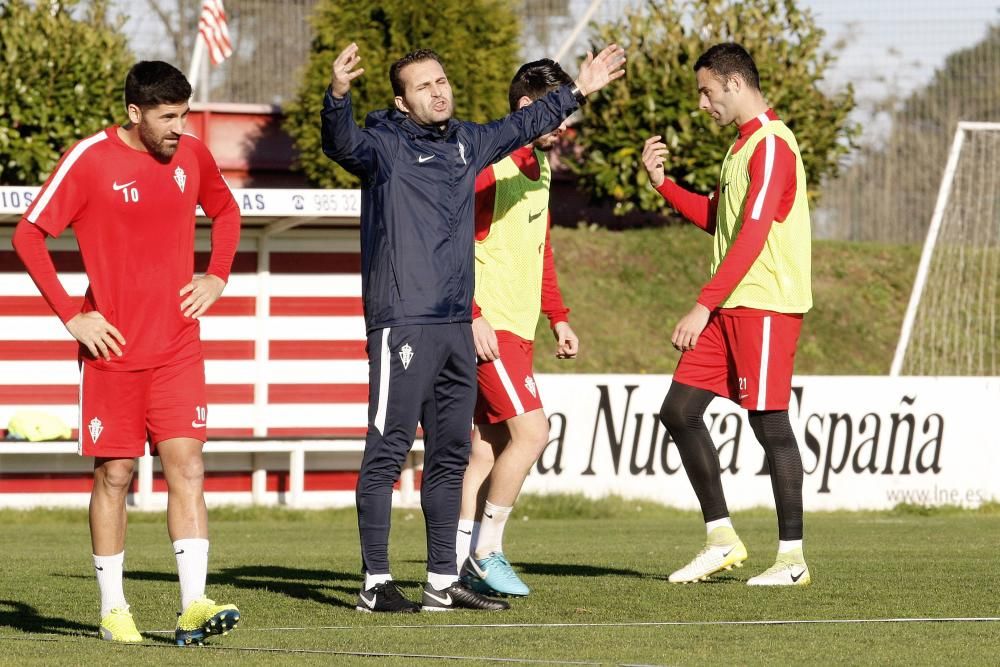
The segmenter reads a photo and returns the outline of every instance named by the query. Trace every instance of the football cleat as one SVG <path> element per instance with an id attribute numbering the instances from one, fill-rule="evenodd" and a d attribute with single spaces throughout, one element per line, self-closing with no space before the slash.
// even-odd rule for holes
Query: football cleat
<path id="1" fill-rule="evenodd" d="M 99 634 L 100 639 L 107 641 L 126 643 L 135 643 L 142 642 L 143 638 L 137 629 L 132 615 L 127 607 L 113 609 L 100 621 Z"/>
<path id="2" fill-rule="evenodd" d="M 420 611 L 420 605 L 407 599 L 393 580 L 376 585 L 359 593 L 356 610 L 368 613 L 386 612 L 393 613 L 414 613 Z"/>
<path id="3" fill-rule="evenodd" d="M 202 645 L 209 636 L 217 634 L 225 635 L 236 626 L 240 619 L 240 612 L 233 604 L 221 605 L 217 604 L 212 600 L 203 597 L 191 602 L 188 606 L 178 617 L 175 633 L 175 641 L 178 646 L 187 646 L 193 644 Z"/>
<path id="4" fill-rule="evenodd" d="M 774 565 L 758 575 L 749 579 L 746 585 L 755 586 L 808 586 L 811 582 L 811 577 L 801 549 L 799 548 L 786 553 L 779 553 Z"/>
<path id="5" fill-rule="evenodd" d="M 519 578 L 502 552 L 494 552 L 481 559 L 470 557 L 464 565 L 461 577 L 466 586 L 476 592 L 487 594 L 496 594 L 510 596 L 527 596 L 531 591 L 524 582 Z"/>
<path id="6" fill-rule="evenodd" d="M 734 567 L 739 568 L 748 557 L 746 548 L 733 529 L 727 526 L 721 526 L 712 530 L 708 537 L 704 547 L 691 562 L 671 574 L 668 579 L 672 583 L 689 583 L 706 580 L 712 575 L 725 570 L 730 570 Z"/>
<path id="7" fill-rule="evenodd" d="M 459 609 L 464 609 L 488 611 L 496 611 L 507 610 L 510 606 L 506 601 L 493 599 L 472 590 L 461 581 L 457 581 L 446 589 L 440 590 L 434 589 L 429 583 L 425 585 L 423 592 L 422 607 L 423 611 L 449 611 Z"/>

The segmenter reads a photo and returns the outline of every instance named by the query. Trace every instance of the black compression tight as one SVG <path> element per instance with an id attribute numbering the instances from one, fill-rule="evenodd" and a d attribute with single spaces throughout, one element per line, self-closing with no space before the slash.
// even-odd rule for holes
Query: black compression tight
<path id="1" fill-rule="evenodd" d="M 662 405 L 659 415 L 661 421 L 669 432 L 679 451 L 684 468 L 699 501 L 706 522 L 729 516 L 722 486 L 718 453 L 703 419 L 704 412 L 715 396 L 712 392 L 679 383 L 673 382 Z"/>
<path id="2" fill-rule="evenodd" d="M 658 415 L 677 446 L 686 472 L 698 499 L 706 522 L 729 516 L 722 486 L 718 453 L 704 420 L 704 412 L 716 394 L 673 381 Z M 803 534 L 802 503 L 803 470 L 799 451 L 789 420 L 787 411 L 750 411 L 749 417 L 750 424 L 765 453 L 770 473 L 779 526 L 779 540 L 800 540 Z"/>
<path id="3" fill-rule="evenodd" d="M 802 500 L 803 470 L 800 452 L 791 427 L 787 411 L 750 411 L 749 416 L 750 425 L 764 450 L 768 465 L 777 514 L 780 540 L 797 540 L 803 538 L 803 504 Z"/>

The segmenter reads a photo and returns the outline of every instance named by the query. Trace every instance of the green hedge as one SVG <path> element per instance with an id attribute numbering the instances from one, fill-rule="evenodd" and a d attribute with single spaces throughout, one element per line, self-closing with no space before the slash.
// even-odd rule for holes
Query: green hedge
<path id="1" fill-rule="evenodd" d="M 392 106 L 393 98 L 388 73 L 390 64 L 410 51 L 420 48 L 432 48 L 441 56 L 454 91 L 456 118 L 481 122 L 500 117 L 508 113 L 507 92 L 510 80 L 519 64 L 519 21 L 506 0 L 437 0 L 421 3 L 404 0 L 359 0 L 352 2 L 321 0 L 316 5 L 312 21 L 315 36 L 303 84 L 296 100 L 286 107 L 287 116 L 284 127 L 294 139 L 299 155 L 298 166 L 315 187 L 358 187 L 358 180 L 321 154 L 320 115 L 323 96 L 330 83 L 332 61 L 352 41 L 358 43 L 364 74 L 352 84 L 352 98 L 356 120 L 362 125 L 367 112 Z"/>
<path id="2" fill-rule="evenodd" d="M 594 200 L 612 203 L 616 213 L 623 214 L 638 208 L 647 211 L 664 210 L 664 200 L 650 188 L 640 157 L 643 140 L 655 134 L 663 135 L 672 153 L 666 165 L 669 177 L 703 192 L 711 191 L 717 183 L 720 163 L 735 135 L 733 127 L 719 128 L 708 114 L 699 110 L 696 77 L 692 68 L 700 54 L 713 44 L 732 41 L 739 42 L 753 55 L 760 71 L 762 89 L 770 104 L 797 135 L 812 196 L 823 177 L 836 173 L 839 158 L 846 153 L 858 129 L 846 118 L 854 105 L 852 87 L 832 96 L 819 86 L 834 57 L 820 48 L 823 35 L 809 12 L 798 9 L 796 0 L 648 0 L 611 23 L 597 27 L 594 47 L 617 41 L 628 51 L 627 78 L 594 98 L 578 127 L 578 149 L 570 164 Z"/>
<path id="3" fill-rule="evenodd" d="M 79 1 L 29 3 L 22 0 L 11 0 L 0 4 L 0 183 L 8 185 L 38 185 L 47 178 L 63 152 L 75 141 L 95 133 L 124 115 L 123 88 L 125 75 L 134 61 L 121 30 L 121 23 L 109 24 L 106 0 L 89 2 L 86 11 L 78 10 Z"/>

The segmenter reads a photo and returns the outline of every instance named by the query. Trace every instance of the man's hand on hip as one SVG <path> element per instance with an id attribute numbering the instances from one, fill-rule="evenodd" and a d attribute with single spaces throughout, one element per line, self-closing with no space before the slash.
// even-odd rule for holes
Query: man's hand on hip
<path id="1" fill-rule="evenodd" d="M 120 358 L 123 354 L 120 346 L 125 346 L 125 340 L 122 334 L 97 311 L 91 311 L 84 313 L 79 313 L 66 322 L 65 326 L 74 338 L 86 347 L 93 357 L 110 360 L 112 352 Z"/>
<path id="2" fill-rule="evenodd" d="M 220 297 L 226 284 L 220 277 L 210 274 L 195 278 L 180 290 L 180 296 L 188 295 L 180 305 L 184 316 L 196 319 L 205 313 Z"/>

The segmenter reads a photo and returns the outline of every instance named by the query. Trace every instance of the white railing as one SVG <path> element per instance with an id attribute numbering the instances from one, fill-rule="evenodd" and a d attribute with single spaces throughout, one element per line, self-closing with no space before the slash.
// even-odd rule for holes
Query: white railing
<path id="1" fill-rule="evenodd" d="M 305 439 L 301 440 L 220 440 L 207 442 L 203 450 L 206 455 L 223 454 L 252 454 L 251 489 L 251 503 L 255 505 L 270 504 L 266 487 L 269 470 L 284 469 L 267 466 L 264 454 L 287 454 L 288 488 L 278 502 L 291 508 L 308 506 L 308 496 L 313 492 L 305 489 L 306 455 L 312 453 L 334 453 L 363 454 L 364 441 L 360 439 Z M 0 460 L 11 456 L 28 455 L 77 455 L 77 443 L 68 441 L 50 442 L 0 441 Z M 400 476 L 398 502 L 403 506 L 419 506 L 419 492 L 416 487 L 416 472 L 423 465 L 423 442 L 417 439 L 405 462 Z M 132 497 L 134 508 L 140 510 L 160 509 L 164 503 L 158 502 L 153 490 L 154 458 L 147 454 L 138 458 L 136 477 L 136 490 Z M 3 500 L 3 494 L 0 494 L 0 506 Z"/>

